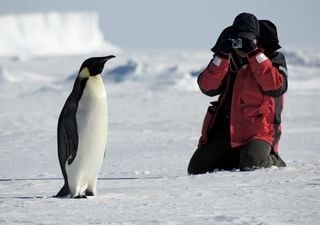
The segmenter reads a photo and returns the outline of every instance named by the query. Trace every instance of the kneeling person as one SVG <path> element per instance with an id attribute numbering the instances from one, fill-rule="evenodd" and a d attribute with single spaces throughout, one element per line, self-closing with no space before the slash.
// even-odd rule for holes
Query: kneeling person
<path id="1" fill-rule="evenodd" d="M 215 54 L 207 67 L 198 77 L 198 83 L 202 92 L 209 96 L 219 96 L 218 100 L 209 107 L 204 122 L 198 148 L 190 160 L 188 174 L 198 174 L 220 170 L 230 170 L 234 169 L 249 170 L 274 166 L 282 167 L 287 166 L 278 154 L 278 145 L 281 133 L 281 114 L 283 106 L 283 96 L 287 89 L 287 77 L 286 62 L 283 54 L 277 51 L 280 47 L 277 35 L 276 25 L 267 20 L 258 20 L 253 14 L 242 13 L 235 18 L 233 25 L 224 29 L 212 50 Z"/>

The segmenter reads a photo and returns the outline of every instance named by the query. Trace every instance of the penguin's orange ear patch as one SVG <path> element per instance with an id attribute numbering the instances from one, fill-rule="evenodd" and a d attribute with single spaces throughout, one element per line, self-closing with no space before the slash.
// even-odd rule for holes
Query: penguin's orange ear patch
<path id="1" fill-rule="evenodd" d="M 86 67 L 85 67 L 80 71 L 79 76 L 79 77 L 84 78 L 89 78 L 90 77 L 90 73 L 88 68 Z"/>

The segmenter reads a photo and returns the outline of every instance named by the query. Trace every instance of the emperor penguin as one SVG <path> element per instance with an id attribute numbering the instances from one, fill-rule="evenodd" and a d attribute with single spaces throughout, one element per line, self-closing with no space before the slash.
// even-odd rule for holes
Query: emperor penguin
<path id="1" fill-rule="evenodd" d="M 98 174 L 102 165 L 105 153 L 107 140 L 107 99 L 105 87 L 101 75 L 105 63 L 110 59 L 116 56 L 110 55 L 111 56 L 87 58 L 82 64 L 71 93 L 68 97 L 61 112 L 59 117 L 57 131 L 58 153 L 60 165 L 64 179 L 64 184 L 55 197 L 85 198 L 88 196 L 95 196 L 97 193 L 97 184 Z"/>

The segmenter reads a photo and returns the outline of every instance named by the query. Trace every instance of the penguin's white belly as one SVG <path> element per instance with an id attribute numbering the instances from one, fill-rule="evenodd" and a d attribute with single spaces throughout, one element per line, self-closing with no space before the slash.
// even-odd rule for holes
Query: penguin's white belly
<path id="1" fill-rule="evenodd" d="M 76 114 L 78 138 L 78 145 L 77 154 L 71 165 L 66 164 L 66 169 L 70 191 L 74 195 L 79 195 L 86 191 L 88 188 L 94 192 L 97 180 L 98 174 L 102 165 L 107 141 L 107 106 L 106 93 L 100 76 L 96 76 L 88 80 L 82 96 L 78 104 L 78 109 Z"/>

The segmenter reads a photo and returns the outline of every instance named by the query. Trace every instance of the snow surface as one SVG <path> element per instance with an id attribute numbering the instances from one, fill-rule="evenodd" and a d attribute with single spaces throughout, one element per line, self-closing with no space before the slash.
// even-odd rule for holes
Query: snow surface
<path id="1" fill-rule="evenodd" d="M 56 147 L 56 129 L 59 112 L 72 88 L 74 79 L 81 63 L 92 54 L 66 56 L 44 56 L 17 58 L 4 57 L 0 58 L 0 202 L 0 224 L 171 224 L 234 224 L 239 225 L 258 224 L 262 225 L 271 224 L 320 224 L 320 161 L 319 157 L 320 135 L 319 99 L 320 95 L 320 66 L 316 59 L 319 54 L 287 51 L 289 76 L 289 90 L 286 96 L 286 103 L 283 115 L 283 134 L 280 144 L 280 154 L 287 164 L 286 168 L 274 168 L 257 170 L 252 172 L 219 172 L 195 176 L 187 176 L 187 165 L 195 149 L 200 133 L 203 117 L 209 102 L 213 99 L 201 94 L 196 84 L 196 74 L 210 61 L 211 52 L 123 51 L 107 63 L 104 76 L 108 94 L 109 112 L 109 133 L 106 156 L 100 174 L 98 184 L 98 196 L 79 200 L 50 198 L 59 191 L 63 183 L 62 175 L 59 166 Z M 300 64 L 299 57 L 304 60 Z"/>

